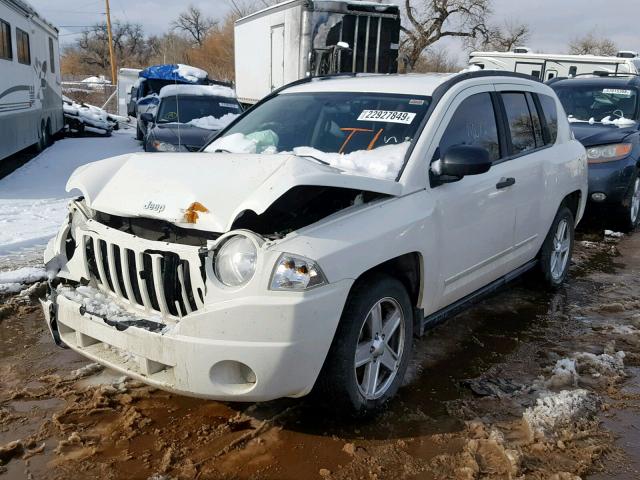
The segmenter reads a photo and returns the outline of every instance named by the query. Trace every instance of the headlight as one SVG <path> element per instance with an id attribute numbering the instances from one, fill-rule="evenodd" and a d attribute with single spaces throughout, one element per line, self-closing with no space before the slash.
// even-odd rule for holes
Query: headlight
<path id="1" fill-rule="evenodd" d="M 158 141 L 153 141 L 152 143 L 152 147 L 156 150 L 160 152 L 177 152 L 178 148 L 176 146 L 169 143 Z"/>
<path id="2" fill-rule="evenodd" d="M 218 250 L 214 262 L 214 269 L 216 277 L 225 285 L 233 287 L 240 286 L 248 282 L 253 276 L 256 270 L 257 250 L 255 244 L 248 238 L 242 235 L 235 235 L 227 239 Z"/>
<path id="3" fill-rule="evenodd" d="M 314 261 L 301 257 L 289 254 L 282 254 L 274 268 L 270 285 L 270 290 L 290 290 L 301 291 L 326 284 L 327 280 L 319 266 Z"/>
<path id="4" fill-rule="evenodd" d="M 632 144 L 626 143 L 622 143 L 618 144 L 612 144 L 587 148 L 587 154 L 588 162 L 592 164 L 608 162 L 619 160 L 629 155 L 632 149 Z"/>

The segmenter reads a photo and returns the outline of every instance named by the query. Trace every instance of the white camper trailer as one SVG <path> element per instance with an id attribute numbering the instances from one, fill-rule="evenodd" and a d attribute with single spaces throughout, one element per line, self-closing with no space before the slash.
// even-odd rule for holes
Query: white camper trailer
<path id="1" fill-rule="evenodd" d="M 60 78 L 60 66 L 58 46 L 58 30 L 42 18 L 26 3 L 21 0 L 0 0 L 0 160 L 34 144 L 43 149 L 50 143 L 52 136 L 63 128 L 63 107 Z"/>
<path id="2" fill-rule="evenodd" d="M 517 48 L 512 52 L 471 52 L 469 63 L 488 70 L 501 70 L 527 74 L 545 81 L 557 77 L 566 77 L 597 72 L 606 72 L 612 74 L 635 73 L 640 72 L 640 58 L 636 52 L 620 51 L 616 57 L 585 55 L 535 54 L 524 48 Z"/>
<path id="3" fill-rule="evenodd" d="M 117 94 L 118 102 L 118 115 L 126 117 L 130 114 L 128 108 L 131 98 L 131 92 L 134 85 L 138 80 L 141 69 L 131 68 L 120 68 L 118 74 Z"/>
<path id="4" fill-rule="evenodd" d="M 397 5 L 370 2 L 327 0 L 288 0 L 238 20 L 235 25 L 235 61 L 236 89 L 240 102 L 252 105 L 278 87 L 305 77 L 350 72 L 397 73 L 400 23 L 400 14 Z"/>

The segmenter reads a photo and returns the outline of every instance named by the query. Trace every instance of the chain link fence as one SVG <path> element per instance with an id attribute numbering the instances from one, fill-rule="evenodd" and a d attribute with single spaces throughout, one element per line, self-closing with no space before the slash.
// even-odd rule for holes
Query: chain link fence
<path id="1" fill-rule="evenodd" d="M 70 77 L 67 77 L 61 82 L 63 94 L 78 103 L 83 103 L 102 108 L 112 114 L 118 114 L 117 91 L 117 86 L 112 84 L 107 80 L 102 77 L 92 77 L 83 79 Z"/>

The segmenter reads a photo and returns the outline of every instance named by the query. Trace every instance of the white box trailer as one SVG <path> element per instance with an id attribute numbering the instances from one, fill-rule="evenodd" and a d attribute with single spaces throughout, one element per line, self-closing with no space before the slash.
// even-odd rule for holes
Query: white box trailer
<path id="1" fill-rule="evenodd" d="M 128 108 L 131 98 L 131 91 L 134 85 L 138 80 L 141 69 L 133 68 L 120 68 L 118 72 L 117 97 L 118 115 L 126 117 L 130 114 Z"/>
<path id="2" fill-rule="evenodd" d="M 45 20 L 28 4 L 20 0 L 0 0 L 0 160 L 34 144 L 44 147 L 50 142 L 51 137 L 62 129 L 64 125 L 57 29 Z"/>
<path id="3" fill-rule="evenodd" d="M 640 59 L 635 52 L 624 51 L 615 56 L 572 55 L 552 54 L 538 54 L 530 53 L 525 49 L 512 52 L 471 52 L 469 63 L 488 70 L 501 70 L 527 74 L 545 81 L 557 77 L 566 77 L 597 72 L 607 72 L 612 74 L 635 73 L 640 72 Z"/>
<path id="4" fill-rule="evenodd" d="M 360 1 L 318 0 L 288 0 L 238 20 L 235 25 L 235 75 L 236 89 L 240 102 L 247 104 L 255 103 L 275 89 L 293 81 L 306 77 L 350 72 L 397 73 L 400 24 L 400 13 L 397 5 Z"/>

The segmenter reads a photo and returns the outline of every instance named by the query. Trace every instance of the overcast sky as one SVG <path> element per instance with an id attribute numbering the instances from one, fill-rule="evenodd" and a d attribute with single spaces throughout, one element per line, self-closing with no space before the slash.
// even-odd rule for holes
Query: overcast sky
<path id="1" fill-rule="evenodd" d="M 493 0 L 493 22 L 500 22 L 510 19 L 527 22 L 530 26 L 532 33 L 528 46 L 537 51 L 560 53 L 566 51 L 567 43 L 572 39 L 590 31 L 607 36 L 614 40 L 620 49 L 640 50 L 640 37 L 638 23 L 640 16 L 640 0 Z M 113 20 L 129 21 L 142 24 L 146 34 L 160 34 L 166 31 L 171 21 L 191 3 L 213 17 L 222 17 L 229 9 L 229 0 L 194 0 L 190 1 L 170 0 L 110 0 Z M 63 44 L 71 43 L 77 36 L 70 33 L 80 31 L 83 27 L 104 20 L 104 0 L 30 0 L 31 4 L 48 20 L 59 27 Z M 441 45 L 456 49 L 456 42 L 446 42 Z M 420 0 L 414 0 L 418 5 Z"/>

